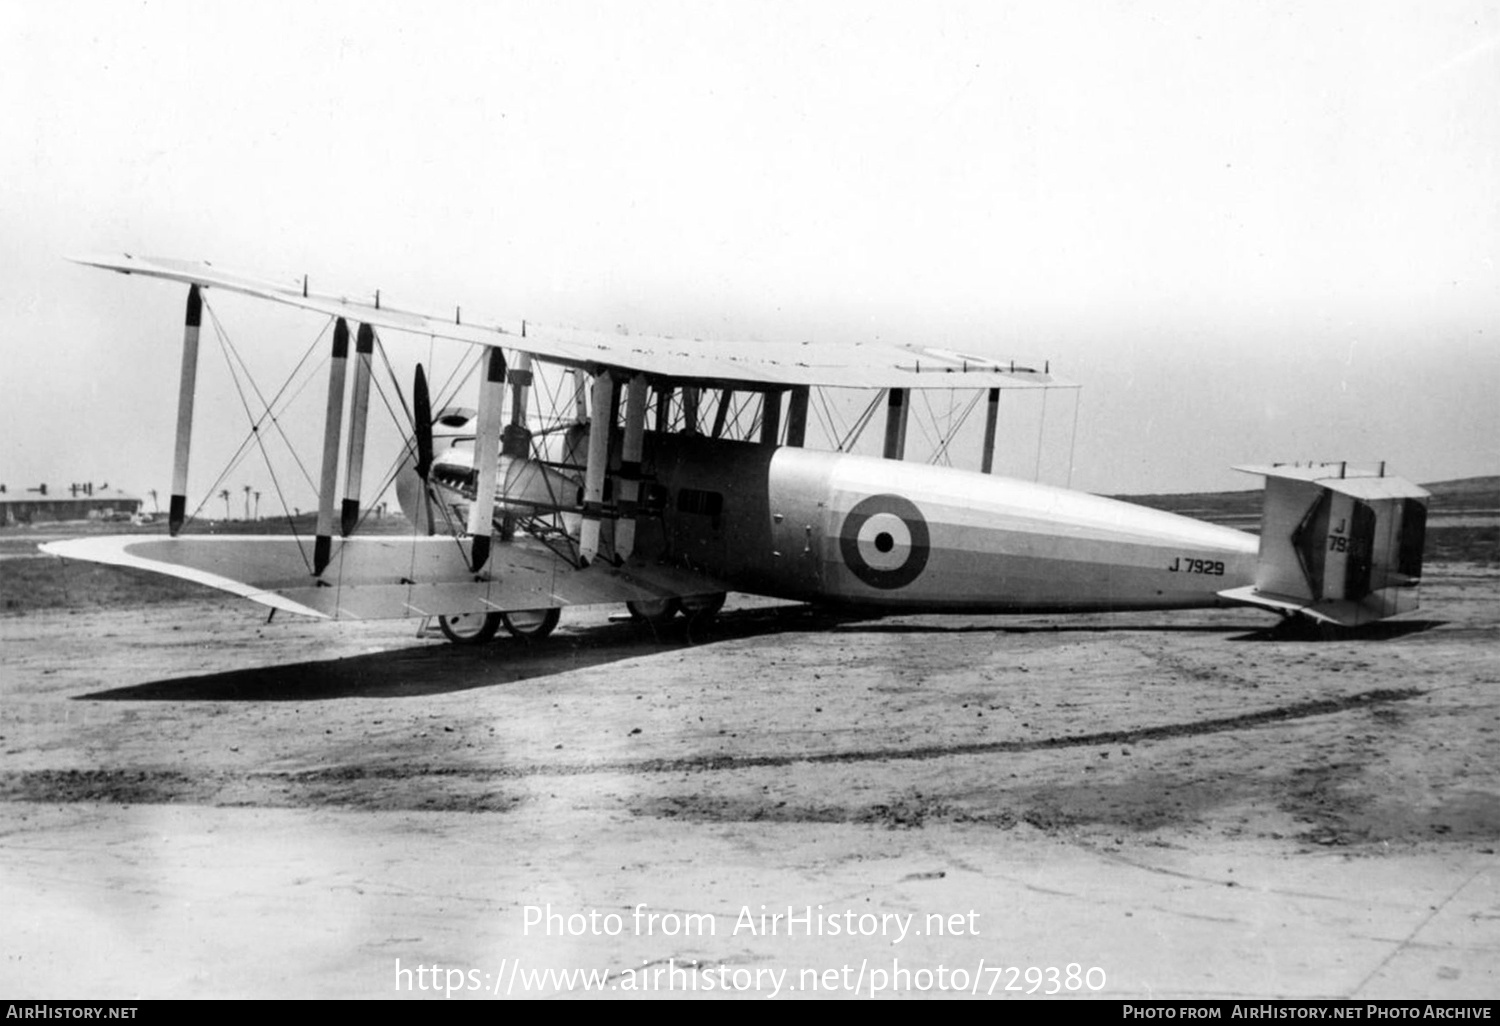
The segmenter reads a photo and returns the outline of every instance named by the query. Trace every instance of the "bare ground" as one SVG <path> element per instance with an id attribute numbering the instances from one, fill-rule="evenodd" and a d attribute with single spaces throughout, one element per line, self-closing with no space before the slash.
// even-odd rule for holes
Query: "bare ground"
<path id="1" fill-rule="evenodd" d="M 17 996 L 347 996 L 432 995 L 396 969 L 440 964 L 493 991 L 514 967 L 604 969 L 617 992 L 656 969 L 696 965 L 675 986 L 787 971 L 784 994 L 804 971 L 864 965 L 867 992 L 875 969 L 964 967 L 982 992 L 1025 980 L 978 967 L 1100 967 L 1106 996 L 1494 997 L 1500 956 L 1500 569 L 1471 563 L 1430 566 L 1419 618 L 1362 636 L 1327 639 L 1285 634 L 1259 611 L 1057 617 L 913 617 L 858 621 L 742 598 L 710 632 L 653 631 L 582 610 L 548 642 L 464 649 L 413 637 L 410 624 L 267 623 L 252 606 L 217 599 L 0 616 L 0 882 L 6 907 L 0 989 Z M 761 908 L 885 914 L 975 914 L 961 935 L 767 936 L 738 920 Z M 526 906 L 624 916 L 618 937 L 526 926 Z M 710 915 L 712 937 L 642 932 L 631 911 Z M 922 979 L 891 978 L 897 992 L 923 991 Z"/>

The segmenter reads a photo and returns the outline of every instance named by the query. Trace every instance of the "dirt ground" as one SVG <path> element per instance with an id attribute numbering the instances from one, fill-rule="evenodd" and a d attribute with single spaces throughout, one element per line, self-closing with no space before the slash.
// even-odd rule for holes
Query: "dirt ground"
<path id="1" fill-rule="evenodd" d="M 0 617 L 0 993 L 19 997 L 452 997 L 738 993 L 750 996 L 958 993 L 1147 997 L 1496 997 L 1500 983 L 1500 568 L 1459 563 L 1428 566 L 1421 614 L 1364 637 L 1326 639 L 1282 633 L 1258 610 L 1050 617 L 911 617 L 858 621 L 735 596 L 717 626 L 693 633 L 610 621 L 606 609 L 573 612 L 548 642 L 465 649 L 415 637 L 412 623 L 326 624 L 282 619 L 235 600 L 161 602 L 135 609 L 47 610 Z"/>

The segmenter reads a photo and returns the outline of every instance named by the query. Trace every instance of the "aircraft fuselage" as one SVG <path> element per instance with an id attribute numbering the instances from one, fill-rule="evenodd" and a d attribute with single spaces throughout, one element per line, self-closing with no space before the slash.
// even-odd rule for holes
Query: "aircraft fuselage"
<path id="1" fill-rule="evenodd" d="M 1259 539 L 1243 532 L 1080 492 L 967 471 L 869 457 L 706 438 L 647 434 L 647 471 L 664 503 L 659 532 L 643 528 L 634 557 L 680 562 L 745 592 L 890 610 L 1021 612 L 1178 608 L 1230 605 L 1216 593 L 1254 579 Z"/>

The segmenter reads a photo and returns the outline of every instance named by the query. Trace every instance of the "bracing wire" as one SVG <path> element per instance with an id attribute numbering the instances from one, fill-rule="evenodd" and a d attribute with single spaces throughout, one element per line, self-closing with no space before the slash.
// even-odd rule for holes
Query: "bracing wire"
<path id="1" fill-rule="evenodd" d="M 1068 465 L 1067 487 L 1071 488 L 1074 466 L 1074 461 L 1079 413 L 1079 409 L 1081 401 L 1081 390 L 1075 390 L 1074 414 L 1070 439 Z"/>
<path id="2" fill-rule="evenodd" d="M 252 422 L 251 433 L 258 435 L 260 427 L 268 418 L 287 446 L 309 486 L 316 492 L 317 488 L 308 470 L 297 455 L 295 448 L 287 437 L 275 410 L 275 406 L 317 347 L 333 322 L 327 322 L 283 383 L 271 401 L 267 402 L 248 367 L 231 338 L 224 329 L 215 312 L 205 300 L 204 306 L 208 311 L 225 352 L 225 359 L 228 364 L 231 356 L 238 363 L 264 411 L 258 419 L 250 414 L 248 403 L 241 392 L 242 404 Z M 282 407 L 283 411 L 290 406 L 313 379 L 315 373 L 310 375 Z M 234 375 L 233 363 L 230 363 L 230 372 Z M 240 388 L 236 375 L 236 389 Z"/>
<path id="3" fill-rule="evenodd" d="M 267 401 L 248 366 L 211 306 L 205 302 L 224 359 L 237 395 L 251 425 L 248 433 L 193 513 L 195 519 L 229 476 L 242 464 L 253 445 L 261 454 L 294 537 L 305 562 L 307 558 L 297 534 L 296 525 L 288 506 L 284 489 L 266 448 L 261 428 L 268 419 L 275 428 L 310 484 L 311 480 L 284 431 L 276 408 L 328 330 L 326 323 L 271 400 Z M 293 404 L 312 379 L 311 374 L 281 407 L 282 413 Z M 263 408 L 259 415 L 254 414 L 245 389 L 247 383 Z"/>
<path id="4" fill-rule="evenodd" d="M 1042 393 L 1042 406 L 1039 421 L 1035 468 L 1033 480 L 1039 483 L 1040 475 L 1040 468 L 1042 457 L 1043 439 L 1048 393 L 1049 389 L 1044 389 Z"/>
<path id="5" fill-rule="evenodd" d="M 935 430 L 938 430 L 938 441 L 941 441 L 941 432 L 937 425 L 937 419 L 926 390 L 919 390 L 922 401 Z M 938 443 L 929 434 L 920 416 L 914 418 L 921 433 L 929 451 L 935 451 Z"/>
<path id="6" fill-rule="evenodd" d="M 980 400 L 985 394 L 985 390 L 978 390 L 967 405 L 958 416 L 955 424 L 952 418 L 952 410 L 954 404 L 950 404 L 950 412 L 949 416 L 950 430 L 929 462 L 935 465 L 940 457 L 946 465 L 951 465 L 951 461 L 947 457 L 948 450 Z"/>
<path id="7" fill-rule="evenodd" d="M 859 439 L 881 403 L 885 400 L 889 390 L 883 389 L 877 392 L 846 437 L 839 444 L 837 451 L 842 452 L 850 451 L 853 445 L 857 444 Z"/>

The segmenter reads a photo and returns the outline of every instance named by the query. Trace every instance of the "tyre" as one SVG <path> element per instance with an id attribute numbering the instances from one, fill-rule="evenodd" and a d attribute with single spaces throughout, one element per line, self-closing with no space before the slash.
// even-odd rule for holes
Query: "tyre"
<path id="1" fill-rule="evenodd" d="M 561 608 L 554 607 L 542 609 L 507 612 L 499 615 L 507 631 L 514 636 L 526 640 L 539 640 L 549 635 L 557 625 L 560 619 Z"/>
<path id="2" fill-rule="evenodd" d="M 451 643 L 465 645 L 475 645 L 485 643 L 493 639 L 501 625 L 502 613 L 472 613 L 447 616 L 439 616 L 438 621 L 441 632 Z"/>
<path id="3" fill-rule="evenodd" d="M 681 601 L 682 611 L 691 624 L 701 624 L 712 620 L 724 606 L 726 599 L 726 593 L 715 593 L 713 594 L 684 597 Z"/>
<path id="4" fill-rule="evenodd" d="M 674 597 L 656 600 L 629 601 L 625 604 L 633 620 L 657 624 L 665 623 L 674 617 L 680 608 L 680 601 Z"/>

